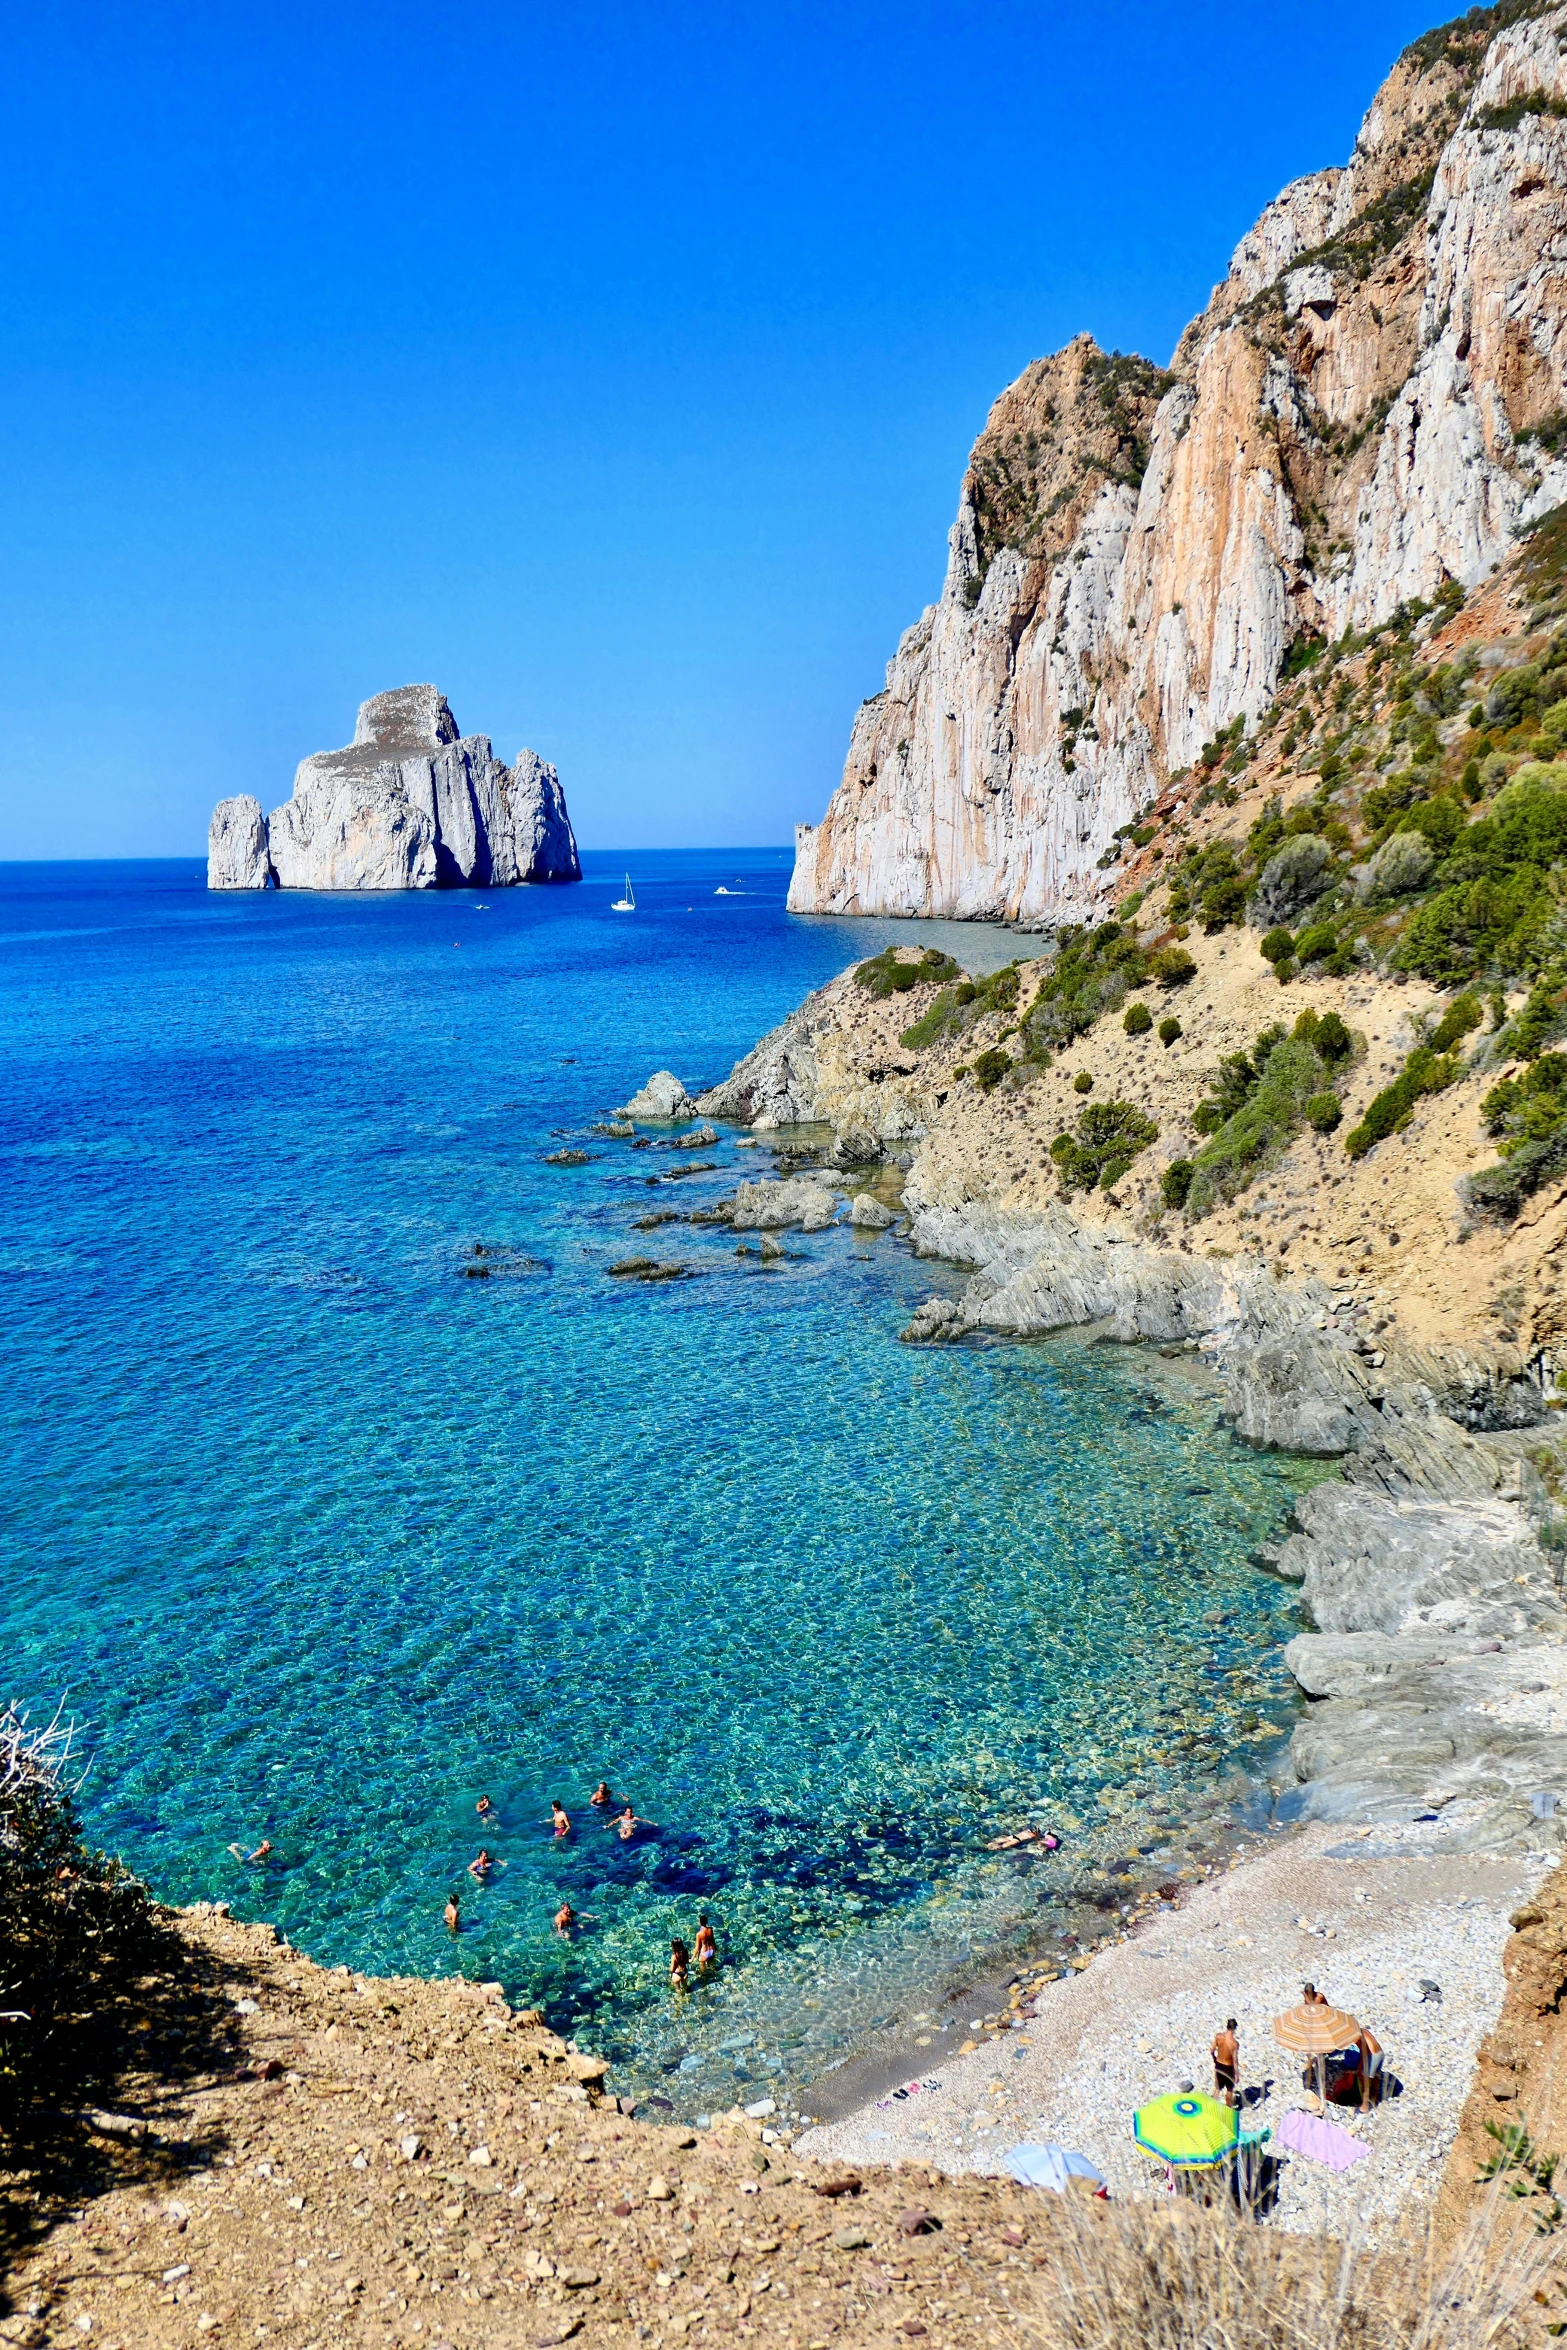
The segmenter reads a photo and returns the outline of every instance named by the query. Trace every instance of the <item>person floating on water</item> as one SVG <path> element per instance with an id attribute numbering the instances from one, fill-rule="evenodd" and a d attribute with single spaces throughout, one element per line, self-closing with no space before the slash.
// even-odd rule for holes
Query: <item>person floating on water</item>
<path id="1" fill-rule="evenodd" d="M 573 1928 L 576 1922 L 576 1915 L 569 1901 L 564 1900 L 554 1917 L 554 1926 L 557 1933 L 563 1938 L 570 1939 Z"/>
<path id="2" fill-rule="evenodd" d="M 675 1937 L 671 1943 L 670 1976 L 673 1988 L 683 1992 L 689 1989 L 689 1970 L 690 1960 L 688 1948 L 682 1939 Z"/>
<path id="3" fill-rule="evenodd" d="M 699 1975 L 706 1975 L 716 1964 L 716 1939 L 706 1912 L 700 1914 L 694 1946 L 695 1958 Z"/>
<path id="4" fill-rule="evenodd" d="M 551 1799 L 551 1811 L 553 1823 L 553 1831 L 556 1838 L 563 1838 L 571 1832 L 571 1821 L 563 1806 L 558 1799 Z"/>
<path id="5" fill-rule="evenodd" d="M 636 1815 L 632 1804 L 628 1799 L 616 1822 L 618 1833 L 622 1841 L 629 1841 L 633 1839 L 638 1829 L 645 1824 Z"/>
<path id="6" fill-rule="evenodd" d="M 273 1850 L 271 1840 L 263 1838 L 257 1847 L 248 1853 L 244 1851 L 238 1843 L 231 1843 L 227 1849 L 237 1859 L 248 1865 L 267 1866 Z"/>
<path id="7" fill-rule="evenodd" d="M 601 1780 L 589 1799 L 595 1808 L 606 1809 L 613 1808 L 615 1801 L 606 1780 Z"/>
<path id="8" fill-rule="evenodd" d="M 444 1921 L 449 1931 L 454 1934 L 461 1931 L 459 1894 L 454 1891 L 448 1897 L 444 1911 Z"/>
<path id="9" fill-rule="evenodd" d="M 496 1865 L 487 1848 L 481 1848 L 475 1859 L 468 1864 L 468 1873 L 481 1883 L 487 1881 L 493 1873 Z"/>

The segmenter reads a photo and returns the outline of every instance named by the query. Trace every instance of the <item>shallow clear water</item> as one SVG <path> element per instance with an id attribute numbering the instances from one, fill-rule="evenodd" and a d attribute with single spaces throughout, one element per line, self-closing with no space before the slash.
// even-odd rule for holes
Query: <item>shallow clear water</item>
<path id="1" fill-rule="evenodd" d="M 91 1726 L 90 1826 L 172 1898 L 221 1897 L 275 1920 L 323 1961 L 499 1978 L 694 2111 L 754 2080 L 798 2082 L 992 1936 L 1025 1930 L 1052 1870 L 986 1856 L 983 1839 L 1031 1812 L 1066 1827 L 1071 1851 L 1193 1795 L 1285 1711 L 1277 1645 L 1293 1626 L 1290 1596 L 1246 1563 L 1310 1471 L 1231 1444 L 1203 1391 L 1156 1357 L 1072 1341 L 921 1352 L 894 1340 L 914 1299 L 962 1277 L 842 1228 L 802 1240 L 766 1272 L 721 1228 L 630 1229 L 652 1207 L 696 1205 L 766 1160 L 725 1138 L 710 1174 L 588 1131 L 656 1065 L 710 1081 L 801 996 L 896 927 L 788 919 L 782 855 L 737 852 L 636 858 L 638 915 L 611 914 L 625 861 L 597 857 L 581 889 L 410 898 L 208 897 L 195 865 L 0 868 L 0 1154 L 5 1190 L 6 1691 L 44 1708 L 63 1690 Z M 716 1984 L 677 2004 L 664 1981 L 670 1933 L 690 1934 L 708 1907 L 728 1962 Z M 604 1774 L 654 1829 L 625 1848 L 582 1800 Z M 630 1250 L 680 1258 L 701 1278 L 648 1290 L 606 1277 Z M 481 1791 L 500 1875 L 471 1886 Z M 278 1856 L 264 1880 L 225 1851 L 266 1835 Z M 963 930 L 969 962 L 1006 960 L 1016 942 Z M 460 1881 L 468 1927 L 454 1943 L 440 1909 Z M 569 1947 L 550 1924 L 564 1897 L 584 1921 Z M 584 1167 L 542 1163 L 566 1139 L 592 1151 Z M 546 1826 L 557 1793 L 576 1824 L 559 1846 Z"/>

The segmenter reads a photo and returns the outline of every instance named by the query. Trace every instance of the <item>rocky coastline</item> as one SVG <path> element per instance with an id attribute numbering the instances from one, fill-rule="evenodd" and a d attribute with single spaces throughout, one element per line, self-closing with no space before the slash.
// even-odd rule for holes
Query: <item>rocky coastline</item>
<path id="1" fill-rule="evenodd" d="M 1554 1849 L 1567 1796 L 1567 1606 L 1562 1595 L 1562 1531 L 1549 1490 L 1567 1459 L 1543 1366 L 1512 1350 L 1434 1344 L 1402 1331 L 1361 1280 L 1283 1279 L 1258 1256 L 1193 1254 L 1113 1216 L 1092 1218 L 1059 1201 L 1029 1210 L 939 1197 L 922 1122 L 894 1067 L 846 1080 L 840 1060 L 844 1000 L 830 989 L 795 1011 L 715 1088 L 680 1101 L 685 1114 L 752 1125 L 784 1147 L 781 1177 L 742 1184 L 722 1213 L 739 1229 L 818 1231 L 835 1217 L 839 1190 L 891 1220 L 889 1181 L 914 1253 L 970 1269 L 961 1296 L 932 1295 L 900 1334 L 906 1344 L 950 1344 L 978 1334 L 1028 1338 L 1073 1328 L 1096 1340 L 1192 1352 L 1216 1374 L 1236 1441 L 1337 1460 L 1340 1473 L 1307 1494 L 1259 1564 L 1299 1586 L 1306 1628 L 1288 1644 L 1285 1661 L 1308 1703 L 1289 1750 L 1296 1781 L 1276 1794 L 1280 1820 L 1364 1825 L 1440 1821 L 1449 1850 Z"/>

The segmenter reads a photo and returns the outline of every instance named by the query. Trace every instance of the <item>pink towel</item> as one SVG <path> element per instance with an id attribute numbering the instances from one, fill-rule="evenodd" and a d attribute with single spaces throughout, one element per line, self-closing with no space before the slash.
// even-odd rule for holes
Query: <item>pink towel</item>
<path id="1" fill-rule="evenodd" d="M 1286 2113 L 1277 2131 L 1275 2144 L 1327 2165 L 1335 2172 L 1343 2173 L 1370 2150 L 1348 2133 L 1322 2118 L 1294 2109 Z"/>

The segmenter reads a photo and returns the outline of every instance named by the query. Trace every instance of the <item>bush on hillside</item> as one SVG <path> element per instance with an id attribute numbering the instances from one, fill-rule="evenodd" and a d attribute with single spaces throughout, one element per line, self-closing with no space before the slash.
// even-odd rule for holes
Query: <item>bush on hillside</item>
<path id="1" fill-rule="evenodd" d="M 1133 1105 L 1120 1100 L 1089 1104 L 1079 1116 L 1075 1135 L 1062 1131 L 1051 1145 L 1051 1152 L 1065 1189 L 1113 1188 L 1139 1152 L 1157 1139 L 1158 1126 Z"/>
<path id="2" fill-rule="evenodd" d="M 1153 1026 L 1152 1015 L 1145 1003 L 1138 1001 L 1128 1006 L 1123 1018 L 1123 1030 L 1129 1036 L 1145 1035 Z"/>
<path id="3" fill-rule="evenodd" d="M 1133 929 L 1122 921 L 1110 921 L 1092 928 L 1063 930 L 1055 961 L 1043 980 L 1024 1024 L 1031 1056 L 1039 1058 L 1052 1047 L 1062 1047 L 1087 1031 L 1100 1016 L 1119 1008 L 1131 990 L 1144 984 L 1149 974 L 1147 960 Z"/>
<path id="4" fill-rule="evenodd" d="M 951 980 L 958 975 L 959 967 L 953 958 L 928 948 L 914 961 L 904 961 L 896 947 L 890 947 L 858 966 L 855 973 L 856 984 L 873 997 L 883 999 L 895 993 L 907 992 L 919 985 Z"/>

